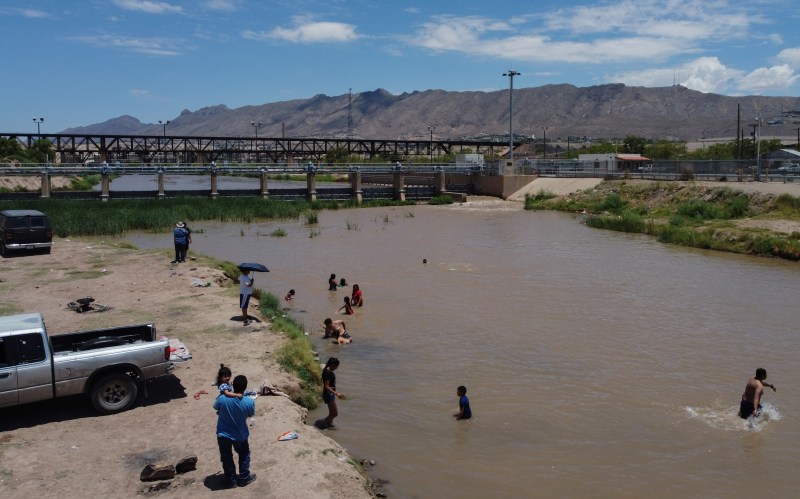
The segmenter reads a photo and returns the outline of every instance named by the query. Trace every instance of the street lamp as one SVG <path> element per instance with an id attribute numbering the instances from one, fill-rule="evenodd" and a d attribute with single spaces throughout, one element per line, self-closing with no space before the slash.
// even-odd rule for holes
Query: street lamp
<path id="1" fill-rule="evenodd" d="M 255 121 L 251 121 L 251 125 L 254 127 L 255 133 L 255 137 L 257 140 L 258 136 L 258 129 L 263 126 L 261 122 L 256 123 Z"/>
<path id="2" fill-rule="evenodd" d="M 513 80 L 514 76 L 521 76 L 521 73 L 511 69 L 502 75 L 509 77 L 509 158 L 513 167 L 513 97 Z M 503 169 L 501 167 L 500 171 L 502 176 Z"/>
<path id="3" fill-rule="evenodd" d="M 162 122 L 162 120 L 158 120 L 158 123 L 163 125 L 163 136 L 167 135 L 166 134 L 166 126 L 171 123 L 170 119 L 165 122 Z"/>
<path id="4" fill-rule="evenodd" d="M 429 148 L 430 154 L 430 162 L 432 165 L 433 161 L 433 131 L 435 130 L 435 126 L 427 126 L 428 130 L 430 134 L 430 150 Z"/>
<path id="5" fill-rule="evenodd" d="M 40 124 L 45 121 L 43 117 L 33 117 L 33 121 L 36 123 L 37 127 L 37 135 L 41 135 L 40 128 Z"/>
<path id="6" fill-rule="evenodd" d="M 756 151 L 757 158 L 756 165 L 756 181 L 761 181 L 761 159 L 760 152 L 761 132 L 761 128 L 762 118 L 759 116 L 757 119 Z"/>
<path id="7" fill-rule="evenodd" d="M 543 132 L 543 159 L 546 159 L 546 132 L 548 128 L 549 127 L 541 127 L 541 128 Z"/>

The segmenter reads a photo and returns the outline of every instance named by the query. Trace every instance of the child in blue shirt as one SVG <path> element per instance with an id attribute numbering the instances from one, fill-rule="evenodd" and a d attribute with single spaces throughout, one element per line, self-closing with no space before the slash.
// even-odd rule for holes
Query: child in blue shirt
<path id="1" fill-rule="evenodd" d="M 216 384 L 219 391 L 219 396 L 235 397 L 240 399 L 244 396 L 240 393 L 235 393 L 233 389 L 229 383 L 232 375 L 231 370 L 223 364 L 220 364 L 220 370 L 219 368 Z"/>
<path id="2" fill-rule="evenodd" d="M 471 411 L 468 397 L 466 395 L 467 390 L 465 386 L 462 385 L 457 388 L 457 394 L 459 398 L 459 412 L 453 415 L 457 420 L 470 419 L 472 415 Z"/>

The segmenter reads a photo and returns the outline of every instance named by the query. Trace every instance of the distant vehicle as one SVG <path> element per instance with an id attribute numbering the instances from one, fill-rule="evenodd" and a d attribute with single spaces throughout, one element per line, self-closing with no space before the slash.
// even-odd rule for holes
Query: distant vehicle
<path id="1" fill-rule="evenodd" d="M 52 246 L 52 230 L 48 216 L 40 211 L 32 210 L 5 210 L 0 213 L 0 255 L 5 256 L 11 251 L 36 250 L 42 250 L 49 254 Z"/>
<path id="2" fill-rule="evenodd" d="M 780 172 L 785 174 L 800 173 L 800 164 L 794 163 L 787 163 L 777 169 L 779 173 Z"/>
<path id="3" fill-rule="evenodd" d="M 637 170 L 641 172 L 649 172 L 653 171 L 653 165 L 651 164 L 646 164 L 638 167 Z"/>

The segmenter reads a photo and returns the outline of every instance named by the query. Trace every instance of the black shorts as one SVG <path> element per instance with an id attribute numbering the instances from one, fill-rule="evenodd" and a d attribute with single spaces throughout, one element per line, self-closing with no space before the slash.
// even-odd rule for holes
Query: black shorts
<path id="1" fill-rule="evenodd" d="M 758 411 L 756 411 L 753 403 L 748 401 L 742 400 L 740 403 L 740 409 L 739 414 L 741 418 L 746 419 L 755 413 L 758 414 L 762 409 L 761 403 L 758 406 Z"/>
<path id="2" fill-rule="evenodd" d="M 322 393 L 323 403 L 328 404 L 335 401 L 336 399 L 335 395 L 329 391 L 324 389 L 323 390 L 323 395 Z"/>

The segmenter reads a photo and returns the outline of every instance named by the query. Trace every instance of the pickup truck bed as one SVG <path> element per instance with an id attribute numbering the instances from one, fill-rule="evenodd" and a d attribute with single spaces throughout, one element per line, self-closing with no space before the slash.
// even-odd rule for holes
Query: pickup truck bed
<path id="1" fill-rule="evenodd" d="M 50 340 L 54 355 L 66 352 L 78 352 L 113 346 L 154 341 L 155 329 L 149 324 L 140 324 L 142 325 L 125 326 L 112 328 L 51 335 Z"/>

